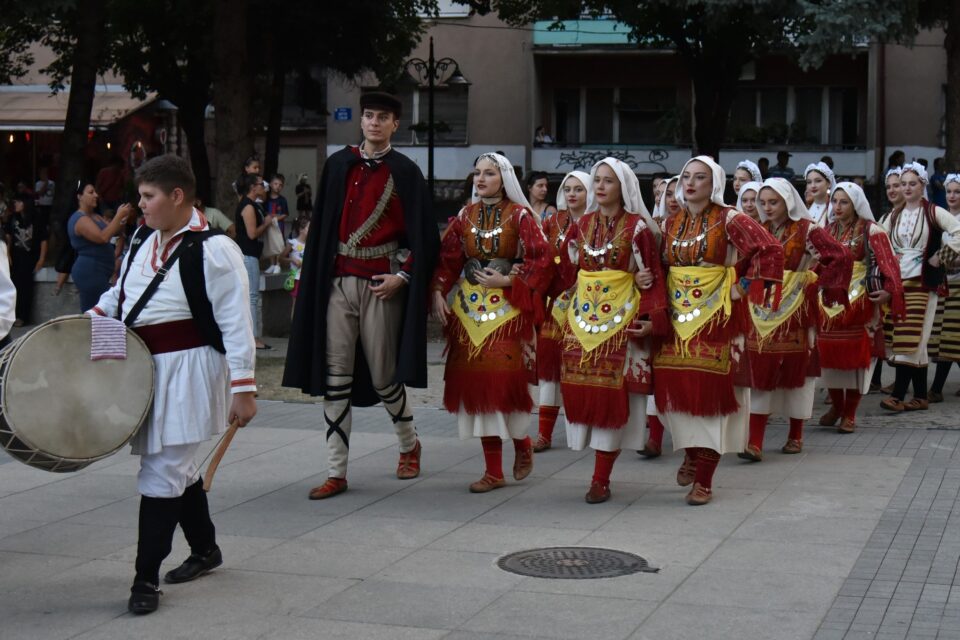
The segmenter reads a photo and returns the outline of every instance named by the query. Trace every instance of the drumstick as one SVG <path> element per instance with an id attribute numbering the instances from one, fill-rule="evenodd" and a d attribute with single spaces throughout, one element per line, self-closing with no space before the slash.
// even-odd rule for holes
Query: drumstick
<path id="1" fill-rule="evenodd" d="M 212 484 L 213 479 L 219 464 L 231 442 L 239 427 L 239 419 L 234 419 L 229 426 L 226 432 L 217 447 L 209 464 L 204 478 L 203 489 L 205 492 L 209 492 Z"/>

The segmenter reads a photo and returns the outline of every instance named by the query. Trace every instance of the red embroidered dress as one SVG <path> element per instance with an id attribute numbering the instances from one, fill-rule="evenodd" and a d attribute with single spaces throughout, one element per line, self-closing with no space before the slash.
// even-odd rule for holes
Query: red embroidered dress
<path id="1" fill-rule="evenodd" d="M 648 394 L 652 392 L 653 381 L 649 352 L 640 349 L 647 343 L 646 338 L 632 338 L 626 331 L 628 323 L 621 320 L 629 312 L 632 316 L 630 326 L 638 327 L 641 320 L 652 321 L 654 336 L 667 336 L 670 331 L 667 313 L 665 284 L 657 239 L 644 223 L 639 214 L 621 212 L 608 220 L 598 212 L 587 213 L 570 232 L 570 250 L 560 258 L 564 288 L 577 286 L 564 330 L 561 372 L 561 390 L 568 422 L 599 428 L 622 428 L 630 417 L 628 394 Z M 579 323 L 598 325 L 592 336 L 612 335 L 589 352 L 581 336 L 572 325 L 580 317 Z M 638 271 L 638 261 L 651 271 L 653 283 L 649 289 L 639 290 L 632 277 Z M 617 272 L 625 275 L 625 288 L 618 290 L 608 276 Z M 623 308 L 634 304 L 621 299 L 628 291 L 640 296 L 636 309 Z"/>
<path id="2" fill-rule="evenodd" d="M 780 322 L 768 335 L 762 335 L 756 321 L 751 324 L 747 342 L 752 376 L 751 387 L 758 390 L 791 389 L 802 387 L 808 377 L 817 377 L 820 372 L 814 352 L 815 343 L 811 332 L 821 326 L 818 290 L 824 290 L 824 302 L 844 304 L 852 267 L 852 257 L 827 231 L 808 219 L 788 220 L 779 229 L 769 220 L 763 223 L 766 229 L 783 244 L 784 252 L 784 270 L 800 278 L 804 272 L 817 277 L 808 277 L 802 287 L 791 289 L 792 280 L 787 276 L 778 318 L 772 312 L 767 323 Z M 753 307 L 754 316 L 769 310 Z"/>
<path id="3" fill-rule="evenodd" d="M 870 368 L 871 358 L 884 356 L 882 325 L 883 310 L 869 299 L 870 287 L 879 285 L 891 295 L 889 306 L 894 317 L 902 318 L 904 314 L 904 295 L 899 266 L 889 237 L 879 224 L 857 217 L 853 223 L 844 227 L 837 219 L 826 226 L 826 231 L 850 253 L 854 261 L 854 276 L 851 280 L 848 293 L 850 307 L 839 309 L 828 305 L 824 307 L 822 328 L 818 337 L 819 362 L 824 369 L 853 370 Z"/>
<path id="4" fill-rule="evenodd" d="M 448 320 L 446 331 L 448 347 L 445 375 L 444 406 L 449 412 L 473 415 L 496 413 L 530 412 L 533 407 L 527 384 L 536 384 L 535 357 L 531 343 L 535 325 L 543 320 L 545 295 L 554 273 L 556 252 L 548 242 L 535 215 L 523 207 L 505 199 L 492 205 L 479 202 L 467 206 L 452 220 L 443 235 L 440 258 L 430 288 L 446 296 L 459 282 L 451 307 L 454 312 Z M 460 276 L 469 260 L 477 260 L 482 268 L 497 258 L 521 265 L 512 286 L 502 289 L 486 289 L 470 283 Z"/>
<path id="5" fill-rule="evenodd" d="M 734 339 L 745 334 L 749 322 L 745 300 L 733 300 L 730 315 L 706 325 L 687 341 L 666 339 L 660 346 L 653 361 L 656 374 L 655 394 L 657 410 L 674 433 L 675 447 L 709 446 L 701 442 L 676 444 L 677 434 L 668 414 L 689 414 L 693 416 L 722 418 L 738 411 L 739 405 L 734 388 L 734 363 L 740 356 L 741 347 L 733 343 Z M 783 246 L 757 222 L 732 208 L 711 204 L 697 217 L 684 209 L 664 221 L 663 259 L 668 268 L 668 296 L 678 299 L 688 296 L 701 301 L 700 290 L 693 282 L 689 287 L 671 285 L 677 280 L 676 274 L 690 268 L 730 268 L 739 263 L 746 265 L 746 276 L 754 281 L 749 290 L 751 297 L 761 299 L 764 292 L 764 282 L 781 282 L 783 275 Z M 683 323 L 675 311 L 672 319 L 675 330 Z M 719 452 L 723 449 L 718 442 L 710 446 Z M 715 432 L 712 437 L 718 440 L 723 436 Z M 712 426 L 722 428 L 722 422 Z"/>
<path id="6" fill-rule="evenodd" d="M 561 343 L 566 312 L 570 302 L 558 272 L 552 281 L 547 293 L 550 298 L 547 308 L 547 314 L 538 332 L 536 349 L 537 353 L 537 376 L 540 381 L 555 382 L 560 381 Z M 557 214 L 544 220 L 543 229 L 548 241 L 557 251 L 560 257 L 566 255 L 568 238 L 577 224 L 568 210 L 559 210 Z"/>

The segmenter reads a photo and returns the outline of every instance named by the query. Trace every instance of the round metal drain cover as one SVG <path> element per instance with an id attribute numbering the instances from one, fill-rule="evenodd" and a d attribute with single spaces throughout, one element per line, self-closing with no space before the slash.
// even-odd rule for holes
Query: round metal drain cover
<path id="1" fill-rule="evenodd" d="M 555 579 L 591 579 L 617 577 L 639 572 L 658 572 L 659 568 L 652 568 L 644 558 L 630 553 L 608 549 L 588 547 L 552 547 L 519 551 L 500 558 L 497 563 L 500 568 L 508 572 L 531 577 Z"/>

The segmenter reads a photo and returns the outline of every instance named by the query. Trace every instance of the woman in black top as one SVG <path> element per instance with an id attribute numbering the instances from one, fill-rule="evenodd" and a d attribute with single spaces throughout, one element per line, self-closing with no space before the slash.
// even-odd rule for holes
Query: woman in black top
<path id="1" fill-rule="evenodd" d="M 264 216 L 262 206 L 256 199 L 263 199 L 265 195 L 262 178 L 257 175 L 247 174 L 240 177 L 236 183 L 242 196 L 235 212 L 236 240 L 241 249 L 248 276 L 250 303 L 257 349 L 270 349 L 261 339 L 262 323 L 260 286 L 260 258 L 263 248 L 263 242 L 261 238 L 273 222 L 275 216 L 271 215 Z"/>
<path id="2" fill-rule="evenodd" d="M 4 230 L 11 257 L 11 278 L 17 291 L 16 312 L 16 326 L 30 323 L 34 288 L 34 275 L 45 265 L 48 243 L 48 234 L 46 226 L 33 209 L 32 202 L 27 198 L 19 194 L 14 197 L 12 204 L 12 213 L 4 226 Z"/>

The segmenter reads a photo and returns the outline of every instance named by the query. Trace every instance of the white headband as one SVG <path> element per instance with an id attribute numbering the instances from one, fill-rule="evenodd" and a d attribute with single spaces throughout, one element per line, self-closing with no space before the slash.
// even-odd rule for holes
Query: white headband
<path id="1" fill-rule="evenodd" d="M 902 172 L 902 167 L 893 167 L 887 170 L 885 177 L 885 180 L 892 175 L 900 176 Z"/>
<path id="2" fill-rule="evenodd" d="M 759 183 L 763 181 L 761 172 L 757 164 L 749 160 L 742 160 L 736 167 L 736 169 L 743 169 L 750 173 L 752 181 Z"/>
<path id="3" fill-rule="evenodd" d="M 824 162 L 820 161 L 820 162 L 809 164 L 804 171 L 805 178 L 811 171 L 816 171 L 825 177 L 830 184 L 832 190 L 836 184 L 836 178 L 832 169 Z"/>
<path id="4" fill-rule="evenodd" d="M 478 157 L 475 165 L 484 159 L 492 161 L 498 168 L 501 174 L 501 179 L 505 195 L 507 199 L 514 203 L 523 206 L 533 213 L 533 209 L 528 201 L 526 195 L 521 187 L 511 163 L 505 156 L 495 153 L 484 153 Z M 472 202 L 479 202 L 481 198 L 474 187 L 473 193 Z"/>
<path id="5" fill-rule="evenodd" d="M 960 184 L 960 173 L 949 173 L 944 180 L 944 188 L 947 184 L 952 182 Z"/>
<path id="6" fill-rule="evenodd" d="M 567 210 L 568 206 L 563 191 L 564 186 L 568 179 L 573 178 L 580 182 L 587 193 L 587 200 L 589 201 L 592 184 L 589 173 L 581 171 L 571 171 L 564 176 L 557 193 L 556 200 L 558 210 Z"/>
<path id="7" fill-rule="evenodd" d="M 901 169 L 901 174 L 907 171 L 911 171 L 917 174 L 922 183 L 926 185 L 929 181 L 927 171 L 923 165 L 917 162 L 912 162 L 910 163 L 906 163 Z"/>

